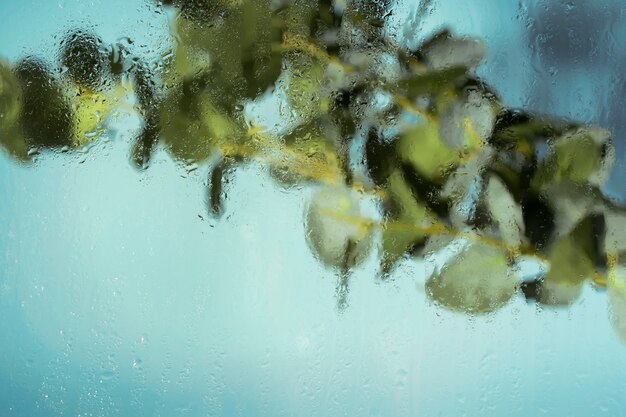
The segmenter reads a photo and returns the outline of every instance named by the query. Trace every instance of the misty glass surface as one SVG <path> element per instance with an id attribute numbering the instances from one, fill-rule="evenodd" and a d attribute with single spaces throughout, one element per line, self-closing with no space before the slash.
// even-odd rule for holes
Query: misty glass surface
<path id="1" fill-rule="evenodd" d="M 42 155 L 33 166 L 20 165 L 0 153 L 0 415 L 9 417 L 76 416 L 547 416 L 626 415 L 626 349 L 613 330 L 605 292 L 586 286 L 581 299 L 567 309 L 544 309 L 517 297 L 496 313 L 472 318 L 440 308 L 427 299 L 422 288 L 431 264 L 408 258 L 395 270 L 391 282 L 375 280 L 377 262 L 372 254 L 351 278 L 348 308 L 338 312 L 335 294 L 337 275 L 320 264 L 307 246 L 302 212 L 310 187 L 279 188 L 263 168 L 252 163 L 236 171 L 223 217 L 217 221 L 206 215 L 206 167 L 184 167 L 159 151 L 147 171 L 138 171 L 128 163 L 130 141 L 138 122 L 129 116 L 86 151 Z M 485 39 L 488 56 L 477 72 L 511 106 L 600 125 L 614 132 L 618 161 L 605 192 L 626 202 L 625 127 L 626 4 L 617 0 L 597 2 L 533 1 L 396 1 L 385 27 L 390 36 L 410 45 L 418 43 L 440 28 Z M 141 55 L 156 60 L 171 48 L 167 17 L 151 1 L 0 0 L 0 55 L 12 62 L 32 53 L 53 61 L 62 34 L 76 27 L 89 27 L 108 43 L 130 37 Z"/>

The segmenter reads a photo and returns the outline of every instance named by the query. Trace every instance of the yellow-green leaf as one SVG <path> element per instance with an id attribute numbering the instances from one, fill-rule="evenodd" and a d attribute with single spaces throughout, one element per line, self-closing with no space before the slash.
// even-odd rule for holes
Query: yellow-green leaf
<path id="1" fill-rule="evenodd" d="M 63 147 L 72 145 L 74 118 L 69 102 L 58 81 L 42 61 L 29 57 L 17 64 L 15 71 L 22 87 L 23 106 L 20 117 L 21 127 L 30 146 L 41 147 L 48 149 L 59 149 Z"/>
<path id="2" fill-rule="evenodd" d="M 22 130 L 19 124 L 19 120 L 22 109 L 22 92 L 19 80 L 15 75 L 8 64 L 0 60 L 0 145 L 11 155 L 19 160 L 26 161 L 28 158 L 28 146 Z"/>
<path id="3" fill-rule="evenodd" d="M 84 90 L 74 96 L 71 101 L 74 112 L 74 146 L 82 146 L 100 137 L 103 132 L 103 124 L 110 115 L 116 105 L 121 93 L 121 88 L 111 91 L 93 92 Z"/>
<path id="4" fill-rule="evenodd" d="M 551 248 L 549 258 L 549 270 L 543 280 L 540 297 L 540 303 L 548 305 L 568 305 L 574 302 L 579 296 L 583 283 L 594 274 L 593 253 L 594 247 L 593 236 L 593 227 L 589 217 L 581 222 L 572 232 L 556 241 Z"/>
<path id="5" fill-rule="evenodd" d="M 447 263 L 440 271 L 436 271 L 432 277 L 426 282 L 426 293 L 436 302 L 446 308 L 470 314 L 483 314 L 495 311 L 505 305 L 516 292 L 517 280 L 507 262 L 507 253 L 500 248 L 477 244 L 472 244 Z"/>
<path id="6" fill-rule="evenodd" d="M 323 109 L 324 100 L 328 98 L 328 93 L 325 88 L 326 73 L 325 66 L 318 61 L 303 55 L 292 56 L 290 61 L 289 70 L 286 82 L 285 91 L 290 105 L 299 116 L 304 119 L 311 119 L 316 117 Z"/>
<path id="7" fill-rule="evenodd" d="M 552 182 L 570 181 L 577 183 L 588 183 L 598 186 L 603 185 L 613 164 L 614 158 L 614 152 L 611 142 L 611 136 L 609 132 L 603 129 L 598 128 L 582 127 L 567 133 L 557 139 L 549 155 L 542 164 L 533 178 L 533 187 L 540 188 Z"/>
<path id="8" fill-rule="evenodd" d="M 441 139 L 439 132 L 439 128 L 437 122 L 428 122 L 409 129 L 405 131 L 398 141 L 398 152 L 401 158 L 412 165 L 415 169 L 419 173 L 429 180 L 435 182 L 441 182 L 460 160 L 460 154 L 456 151 L 445 144 Z"/>
<path id="9" fill-rule="evenodd" d="M 193 94 L 182 91 L 170 94 L 162 103 L 160 115 L 161 119 L 163 142 L 175 158 L 185 162 L 198 162 L 206 160 L 218 149 L 223 151 L 227 148 L 237 147 L 245 133 L 242 126 L 235 120 L 220 111 L 209 99 L 206 94 Z M 233 153 L 238 154 L 237 149 L 233 149 Z"/>

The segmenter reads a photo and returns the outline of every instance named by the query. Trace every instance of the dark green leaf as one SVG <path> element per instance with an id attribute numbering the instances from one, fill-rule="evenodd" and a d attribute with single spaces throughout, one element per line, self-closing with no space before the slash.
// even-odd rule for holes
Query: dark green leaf
<path id="1" fill-rule="evenodd" d="M 381 186 L 386 182 L 395 165 L 398 165 L 397 157 L 395 151 L 395 146 L 392 142 L 388 142 L 380 136 L 378 130 L 370 128 L 366 139 L 365 148 L 365 154 L 368 172 L 371 178 L 377 186 Z"/>
<path id="2" fill-rule="evenodd" d="M 220 96 L 228 97 L 226 107 L 232 108 L 245 99 L 252 99 L 274 84 L 281 72 L 282 52 L 277 47 L 282 41 L 283 26 L 278 17 L 274 14 L 269 0 L 244 0 L 240 2 L 224 3 L 218 6 L 209 5 L 199 1 L 198 7 L 181 8 L 185 11 L 177 21 L 177 31 L 180 38 L 176 51 L 175 68 L 177 74 L 186 77 L 207 69 L 207 57 L 211 60 L 212 88 L 221 90 Z M 190 11 L 203 10 L 207 13 L 194 13 L 194 17 L 188 18 Z"/>
<path id="3" fill-rule="evenodd" d="M 522 141 L 533 141 L 538 138 L 548 138 L 560 136 L 573 126 L 571 123 L 566 121 L 544 116 L 535 115 L 512 109 L 503 109 L 497 116 L 491 142 L 497 146 L 505 146 Z"/>
<path id="4" fill-rule="evenodd" d="M 554 211 L 548 202 L 544 197 L 532 193 L 525 195 L 521 203 L 524 224 L 525 226 L 526 236 L 529 240 L 532 247 L 538 251 L 542 251 L 549 242 L 553 235 L 555 227 L 555 215 Z"/>
<path id="5" fill-rule="evenodd" d="M 571 305 L 580 297 L 584 281 L 574 282 L 558 281 L 547 279 L 543 279 L 541 283 L 537 301 L 542 304 L 545 305 L 557 307 L 562 307 Z"/>
<path id="6" fill-rule="evenodd" d="M 131 161 L 136 168 L 145 169 L 149 166 L 150 160 L 156 144 L 158 143 L 160 132 L 158 125 L 155 121 L 147 121 L 135 141 L 131 150 Z"/>
<path id="7" fill-rule="evenodd" d="M 422 75 L 414 75 L 407 79 L 401 81 L 397 84 L 397 88 L 409 99 L 415 99 L 424 95 L 436 95 L 454 88 L 466 78 L 467 73 L 465 68 L 452 68 L 447 70 L 429 72 Z"/>
<path id="8" fill-rule="evenodd" d="M 209 213 L 213 218 L 220 218 L 224 211 L 224 203 L 227 197 L 228 187 L 234 173 L 234 161 L 227 158 L 223 158 L 209 169 L 208 184 L 208 191 L 207 196 Z"/>
<path id="9" fill-rule="evenodd" d="M 51 74 L 43 62 L 33 58 L 26 58 L 17 64 L 15 71 L 17 76 L 21 83 L 23 96 L 23 104 L 21 118 L 22 128 L 30 147 L 41 147 L 51 149 L 59 149 L 65 146 L 71 146 L 73 141 L 73 116 L 71 108 L 58 82 Z"/>
<path id="10" fill-rule="evenodd" d="M 148 69 L 143 65 L 139 65 L 133 70 L 134 80 L 134 89 L 138 100 L 140 113 L 144 120 L 144 124 L 133 146 L 131 153 L 131 160 L 137 168 L 144 169 L 148 167 L 152 153 L 160 138 L 159 111 L 160 100 L 157 95 L 155 82 Z"/>
<path id="11" fill-rule="evenodd" d="M 108 69 L 101 39 L 90 33 L 82 30 L 78 30 L 69 33 L 61 43 L 61 64 L 66 67 L 69 75 L 76 83 L 84 87 L 96 90 L 101 87 L 108 73 Z"/>
<path id="12" fill-rule="evenodd" d="M 211 0 L 168 0 L 168 4 L 172 4 L 179 9 L 182 16 L 199 24 L 210 24 L 215 17 L 217 17 L 221 7 L 219 1 Z"/>

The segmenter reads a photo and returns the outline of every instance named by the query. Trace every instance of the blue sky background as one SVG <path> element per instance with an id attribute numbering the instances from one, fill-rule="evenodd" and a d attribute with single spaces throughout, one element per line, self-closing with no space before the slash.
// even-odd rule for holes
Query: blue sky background
<path id="1" fill-rule="evenodd" d="M 46 416 L 522 416 L 548 414 L 553 416 L 626 415 L 626 350 L 611 329 L 606 294 L 587 288 L 582 299 L 568 310 L 541 310 L 517 298 L 492 316 L 471 319 L 429 305 L 421 289 L 427 265 L 407 260 L 396 272 L 392 283 L 375 282 L 374 256 L 353 276 L 348 310 L 338 315 L 334 296 L 335 276 L 317 263 L 305 243 L 301 209 L 309 189 L 280 190 L 260 167 L 252 165 L 238 172 L 221 222 L 207 220 L 204 198 L 204 169 L 187 172 L 162 153 L 146 173 L 138 173 L 127 163 L 129 132 L 121 130 L 82 155 L 46 155 L 33 167 L 19 166 L 0 154 L 0 415 L 9 417 Z M 622 52 L 626 38 L 625 8 L 616 1 L 580 11 L 563 2 L 434 1 L 426 19 L 414 19 L 415 2 L 403 0 L 394 13 L 389 32 L 416 43 L 441 26 L 486 39 L 489 55 L 480 72 L 508 104 L 601 124 L 614 130 L 621 160 L 626 152 L 620 127 L 623 104 Z M 156 58 L 167 48 L 167 20 L 144 1 L 0 1 L 0 55 L 12 60 L 29 53 L 52 58 L 63 31 L 87 25 L 109 42 L 128 35 L 144 53 Z M 609 190 L 626 198 L 620 162 Z M 552 46 L 534 33 L 548 33 Z"/>

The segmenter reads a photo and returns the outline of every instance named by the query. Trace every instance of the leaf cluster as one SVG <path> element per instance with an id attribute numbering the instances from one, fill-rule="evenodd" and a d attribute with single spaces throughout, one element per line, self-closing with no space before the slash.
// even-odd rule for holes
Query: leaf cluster
<path id="1" fill-rule="evenodd" d="M 626 249 L 626 212 L 604 196 L 601 189 L 611 170 L 615 156 L 610 133 L 603 129 L 506 107 L 498 96 L 475 72 L 487 52 L 481 40 L 455 36 L 447 30 L 436 33 L 413 50 L 394 43 L 384 29 L 392 7 L 386 1 L 224 0 L 169 0 L 159 6 L 171 9 L 174 44 L 169 58 L 155 66 L 132 54 L 132 44 L 104 45 L 96 35 L 80 30 L 68 33 L 60 45 L 56 71 L 31 56 L 13 66 L 0 62 L 0 142 L 8 153 L 26 162 L 35 150 L 78 148 L 99 135 L 106 119 L 118 103 L 120 86 L 131 86 L 143 124 L 132 146 L 130 159 L 138 168 L 146 168 L 159 146 L 183 164 L 207 165 L 207 203 L 209 214 L 218 218 L 224 211 L 224 200 L 237 166 L 257 160 L 282 187 L 310 185 L 314 188 L 305 212 L 306 239 L 317 258 L 340 275 L 339 296 L 345 304 L 350 273 L 377 248 L 381 278 L 389 278 L 397 264 L 407 259 L 440 253 L 454 240 L 463 242 L 460 252 L 435 270 L 424 286 L 431 300 L 448 309 L 473 314 L 494 312 L 518 294 L 544 305 L 563 306 L 575 302 L 587 281 L 598 287 L 609 286 L 616 313 L 625 302 L 619 257 Z M 267 103 L 270 95 L 281 105 L 275 112 L 286 122 L 279 130 L 254 125 L 246 115 L 247 105 Z M 521 278 L 518 265 L 529 256 L 545 267 L 539 276 Z M 367 205 L 376 204 L 381 220 L 374 220 L 365 215 Z"/>

